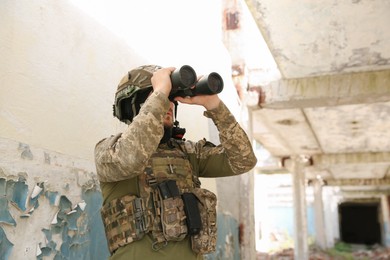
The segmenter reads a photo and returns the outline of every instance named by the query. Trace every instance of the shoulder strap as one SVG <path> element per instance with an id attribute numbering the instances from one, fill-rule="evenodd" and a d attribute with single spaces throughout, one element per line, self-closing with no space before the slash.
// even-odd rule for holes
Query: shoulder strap
<path id="1" fill-rule="evenodd" d="M 175 146 L 178 147 L 185 155 L 187 160 L 188 158 L 189 160 L 189 154 L 185 145 L 185 141 L 181 140 L 171 139 Z M 193 174 L 192 175 L 194 184 L 196 188 L 200 188 L 201 184 L 200 180 L 199 179 L 199 175 L 198 168 L 192 170 Z"/>

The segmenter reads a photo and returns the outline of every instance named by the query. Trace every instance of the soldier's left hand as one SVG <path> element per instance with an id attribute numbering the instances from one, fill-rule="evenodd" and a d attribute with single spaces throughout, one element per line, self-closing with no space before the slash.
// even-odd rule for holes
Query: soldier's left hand
<path id="1" fill-rule="evenodd" d="M 204 106 L 207 110 L 211 110 L 217 108 L 220 102 L 220 100 L 217 94 L 213 95 L 201 95 L 190 97 L 176 97 L 175 100 L 181 103 L 189 104 L 200 105 Z"/>

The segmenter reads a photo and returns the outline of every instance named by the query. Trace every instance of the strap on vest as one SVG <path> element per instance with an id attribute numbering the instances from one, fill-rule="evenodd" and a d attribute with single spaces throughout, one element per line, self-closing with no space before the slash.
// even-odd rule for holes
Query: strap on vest
<path id="1" fill-rule="evenodd" d="M 200 188 L 201 187 L 201 183 L 199 179 L 199 174 L 198 170 L 194 170 L 192 173 L 192 179 L 196 188 Z M 172 139 L 172 142 L 175 143 L 176 147 L 178 147 L 185 155 L 187 159 L 189 158 L 188 154 L 189 154 L 185 145 L 181 145 L 179 142 L 181 141 L 174 139 Z"/>

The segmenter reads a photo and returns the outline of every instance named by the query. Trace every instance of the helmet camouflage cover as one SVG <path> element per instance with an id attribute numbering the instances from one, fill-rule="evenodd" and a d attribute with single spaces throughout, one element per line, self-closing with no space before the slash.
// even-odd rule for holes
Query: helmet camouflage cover
<path id="1" fill-rule="evenodd" d="M 141 104 L 144 103 L 149 94 L 152 89 L 151 77 L 152 77 L 154 72 L 162 68 L 156 65 L 144 65 L 131 70 L 122 78 L 118 86 L 117 91 L 115 95 L 115 101 L 113 106 L 113 110 L 114 116 L 123 122 L 128 124 L 132 122 L 134 116 L 138 115 Z"/>

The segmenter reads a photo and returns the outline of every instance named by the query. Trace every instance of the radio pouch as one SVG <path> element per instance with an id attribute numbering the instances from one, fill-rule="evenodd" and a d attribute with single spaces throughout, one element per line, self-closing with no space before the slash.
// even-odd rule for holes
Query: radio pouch
<path id="1" fill-rule="evenodd" d="M 195 253 L 202 254 L 206 254 L 215 251 L 216 247 L 217 237 L 217 229 L 216 206 L 217 200 L 216 195 L 212 192 L 206 189 L 200 188 L 195 188 L 192 192 L 196 197 L 199 202 L 198 204 L 201 220 L 201 229 L 199 233 L 191 236 L 192 249 Z"/>
<path id="2" fill-rule="evenodd" d="M 199 234 L 200 231 L 202 227 L 200 211 L 199 213 L 198 198 L 192 193 L 184 193 L 183 192 L 182 197 L 184 204 L 184 209 L 186 216 L 186 221 L 189 235 L 194 235 Z"/>

